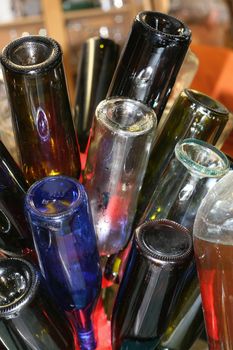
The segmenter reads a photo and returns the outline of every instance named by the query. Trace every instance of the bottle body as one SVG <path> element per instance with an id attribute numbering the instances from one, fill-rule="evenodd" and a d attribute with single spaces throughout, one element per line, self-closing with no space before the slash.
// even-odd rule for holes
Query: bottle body
<path id="1" fill-rule="evenodd" d="M 148 341 L 155 347 L 159 341 L 160 337 L 164 331 L 171 315 L 174 305 L 179 294 L 179 290 L 191 255 L 192 247 L 192 241 L 187 230 L 181 226 L 173 222 L 166 220 L 150 221 L 137 228 L 133 244 L 130 252 L 125 271 L 117 296 L 114 306 L 112 320 L 112 343 L 113 349 L 120 349 L 124 342 L 137 341 L 142 342 L 141 345 Z M 178 260 L 170 263 L 174 253 Z M 149 256 L 144 249 L 144 243 L 149 249 Z M 179 258 L 183 254 L 187 256 L 178 263 Z M 166 244 L 166 238 L 170 245 Z M 180 245 L 182 240 L 183 248 Z"/>
<path id="2" fill-rule="evenodd" d="M 108 96 L 122 96 L 138 100 L 148 105 L 155 110 L 158 120 L 159 121 L 174 83 L 179 70 L 189 46 L 191 38 L 191 32 L 182 22 L 170 16 L 161 13 L 148 11 L 139 13 L 134 20 L 131 31 L 120 58 L 108 92 Z"/>
<path id="3" fill-rule="evenodd" d="M 82 345 L 82 341 L 92 343 L 88 349 L 95 349 L 95 343 L 91 319 L 91 315 L 100 291 L 101 281 L 101 273 L 94 229 L 93 225 L 87 197 L 83 186 L 74 179 L 63 176 L 46 177 L 29 188 L 26 199 L 26 207 L 27 213 L 31 226 L 42 273 L 52 293 L 62 309 L 68 313 L 78 333 L 81 348 L 85 349 Z"/>
<path id="4" fill-rule="evenodd" d="M 168 118 L 159 134 L 149 158 L 148 164 L 139 197 L 137 212 L 137 221 L 139 219 L 145 209 L 162 174 L 172 157 L 175 145 L 180 140 L 184 138 L 196 138 L 214 145 L 216 144 L 224 129 L 229 117 L 229 112 L 222 104 L 206 95 L 194 90 L 186 89 L 179 95 L 168 116 Z"/>
<path id="5" fill-rule="evenodd" d="M 96 116 L 93 127 L 93 131 L 88 154 L 86 166 L 84 173 L 84 182 L 90 201 L 97 238 L 98 248 L 101 255 L 106 255 L 116 253 L 125 246 L 130 236 L 132 223 L 135 214 L 138 192 L 141 185 L 146 166 L 151 145 L 154 135 L 156 120 L 155 114 L 151 109 L 137 101 L 126 99 L 109 99 L 101 102 L 97 108 Z"/>
<path id="6" fill-rule="evenodd" d="M 232 263 L 231 265 L 233 251 L 232 220 L 233 211 L 232 210 L 232 186 L 233 172 L 231 171 L 219 181 L 207 195 L 202 202 L 197 214 L 194 225 L 194 248 L 202 300 L 209 350 L 220 349 L 226 350 L 231 349 L 233 345 L 232 328 L 233 324 L 232 301 L 232 284 L 231 282 L 233 274 Z"/>
<path id="7" fill-rule="evenodd" d="M 23 259 L 17 259 L 4 259 L 0 260 L 1 272 L 1 286 L 0 284 L 1 294 L 6 298 L 1 300 L 0 311 L 0 339 L 1 349 L 22 350 L 43 350 L 48 349 L 61 350 L 70 349 L 75 350 L 75 342 L 70 325 L 65 317 L 59 312 L 57 307 L 40 283 L 41 278 L 34 267 Z"/>
<path id="8" fill-rule="evenodd" d="M 117 62 L 119 53 L 119 46 L 112 40 L 99 37 L 94 37 L 89 39 L 82 45 L 82 51 L 80 60 L 80 64 L 78 68 L 77 79 L 75 103 L 74 120 L 75 127 L 79 142 L 80 150 L 81 152 L 85 152 L 88 143 L 89 135 L 95 113 L 95 109 L 101 100 L 105 99 Z"/>
<path id="9" fill-rule="evenodd" d="M 50 175 L 63 174 L 69 176 L 78 177 L 80 173 L 80 157 L 72 119 L 61 56 L 62 54 L 59 45 L 51 39 L 38 36 L 28 36 L 16 40 L 8 45 L 4 50 L 1 60 L 7 91 L 11 109 L 14 133 L 19 151 L 21 166 L 26 179 L 31 184 L 35 181 L 43 177 Z"/>

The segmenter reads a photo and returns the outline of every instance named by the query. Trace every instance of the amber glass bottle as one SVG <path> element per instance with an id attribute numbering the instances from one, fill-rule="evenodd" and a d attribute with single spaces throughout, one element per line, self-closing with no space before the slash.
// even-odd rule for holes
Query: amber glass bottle
<path id="1" fill-rule="evenodd" d="M 62 52 L 58 43 L 52 39 L 40 36 L 27 36 L 15 40 L 4 48 L 1 58 L 1 62 L 10 105 L 12 113 L 12 118 L 15 136 L 18 147 L 22 169 L 27 180 L 30 184 L 43 177 L 50 175 L 62 174 L 74 177 L 78 177 L 80 173 L 80 157 L 72 119 L 65 78 L 62 60 Z"/>

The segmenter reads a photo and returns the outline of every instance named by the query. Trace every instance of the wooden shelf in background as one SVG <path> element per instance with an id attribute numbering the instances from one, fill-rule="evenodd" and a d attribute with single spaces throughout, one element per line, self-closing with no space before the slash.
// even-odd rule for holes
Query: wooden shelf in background
<path id="1" fill-rule="evenodd" d="M 123 7 L 119 8 L 113 8 L 107 11 L 104 11 L 100 8 L 96 8 L 84 9 L 69 11 L 64 11 L 64 13 L 63 15 L 65 20 L 80 19 L 85 18 L 89 17 L 88 18 L 100 16 L 106 16 L 125 13 L 128 13 L 131 9 L 129 5 L 124 5 Z"/>
<path id="2" fill-rule="evenodd" d="M 30 25 L 39 24 L 43 24 L 43 20 L 42 16 L 38 16 L 40 15 L 36 16 L 29 16 L 21 17 L 17 18 L 17 17 L 11 21 L 7 22 L 0 22 L 0 29 L 5 28 L 10 28 L 14 27 Z"/>

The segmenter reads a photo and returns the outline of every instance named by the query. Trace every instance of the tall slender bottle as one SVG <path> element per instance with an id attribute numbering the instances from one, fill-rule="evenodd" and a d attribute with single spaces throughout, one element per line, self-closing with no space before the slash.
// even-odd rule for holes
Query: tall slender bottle
<path id="1" fill-rule="evenodd" d="M 80 157 L 71 113 L 62 61 L 62 52 L 58 43 L 50 38 L 39 36 L 27 36 L 15 40 L 5 47 L 1 56 L 1 63 L 11 109 L 14 132 L 19 151 L 21 166 L 27 181 L 31 184 L 36 180 L 48 175 L 64 174 L 69 176 L 78 177 L 80 173 Z"/>
<path id="2" fill-rule="evenodd" d="M 32 264 L 23 259 L 13 258 L 8 259 L 0 259 L 0 269 L 1 273 L 0 284 L 0 346 L 1 350 L 76 350 L 75 338 L 66 318 L 61 313 L 59 309 L 44 288 L 41 276 Z"/>
<path id="3" fill-rule="evenodd" d="M 28 186 L 20 169 L 2 142 L 0 140 L 0 231 L 1 235 L 0 244 L 0 252 L 8 256 L 21 256 L 26 254 L 33 253 L 33 249 L 32 235 L 24 213 L 24 201 Z"/>
<path id="4" fill-rule="evenodd" d="M 174 156 L 163 173 L 161 179 L 158 183 L 147 207 L 140 221 L 152 220 L 156 219 L 165 218 L 176 221 L 192 231 L 195 216 L 202 200 L 206 194 L 220 178 L 226 174 L 229 170 L 229 162 L 224 153 L 220 151 L 215 147 L 203 141 L 196 139 L 184 139 L 177 143 Z"/>
<path id="5" fill-rule="evenodd" d="M 148 164 L 144 178 L 142 187 L 140 191 L 136 216 L 135 223 L 136 224 L 142 215 L 159 181 L 161 175 L 172 157 L 175 145 L 180 139 L 187 138 L 195 138 L 200 139 L 209 143 L 215 145 L 220 137 L 229 119 L 229 111 L 221 103 L 202 93 L 201 92 L 189 89 L 185 89 L 179 96 L 171 110 L 165 124 L 162 129 L 157 138 L 154 146 L 150 155 Z"/>
<path id="6" fill-rule="evenodd" d="M 202 301 L 206 329 L 208 341 L 209 349 L 214 350 L 218 349 L 225 350 L 229 350 L 233 348 L 233 335 L 232 331 L 233 327 L 233 286 L 232 282 L 233 274 L 233 269 L 232 265 L 233 257 L 233 184 L 233 171 L 229 171 L 208 193 L 202 202 L 195 219 L 193 232 L 194 236 L 194 248 Z"/>
<path id="7" fill-rule="evenodd" d="M 132 342 L 139 341 L 143 349 L 150 349 L 150 345 L 156 346 L 167 325 L 182 288 L 182 284 L 186 277 L 186 271 L 192 257 L 192 239 L 188 230 L 182 226 L 172 221 L 166 220 L 156 220 L 145 223 L 136 229 L 133 244 L 130 253 L 126 268 L 117 296 L 114 306 L 112 318 L 112 342 L 113 350 L 124 348 L 128 342 Z"/>
<path id="8" fill-rule="evenodd" d="M 100 102 L 105 99 L 119 56 L 119 45 L 110 39 L 98 37 L 92 37 L 83 43 L 79 67 L 78 67 L 75 102 L 74 119 L 75 127 L 79 142 L 81 152 L 85 152 L 88 143 L 89 135 L 95 113 L 95 109 Z"/>
<path id="9" fill-rule="evenodd" d="M 187 26 L 179 20 L 171 16 L 162 13 L 146 11 L 138 14 L 133 22 L 131 31 L 120 58 L 112 81 L 108 93 L 108 97 L 115 96 L 122 96 L 138 100 L 150 106 L 155 111 L 159 121 L 165 106 L 190 43 L 191 39 L 191 32 Z"/>

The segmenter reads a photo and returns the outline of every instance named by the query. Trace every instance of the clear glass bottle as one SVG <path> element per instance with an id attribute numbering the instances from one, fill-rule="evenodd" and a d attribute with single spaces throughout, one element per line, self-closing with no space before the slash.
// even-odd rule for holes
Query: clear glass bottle
<path id="1" fill-rule="evenodd" d="M 176 18 L 160 12 L 145 11 L 138 14 L 135 18 L 127 41 L 121 55 L 114 75 L 107 95 L 108 97 L 121 96 L 138 100 L 153 108 L 159 121 L 165 106 L 190 43 L 191 39 L 191 32 L 186 25 Z"/>
<path id="2" fill-rule="evenodd" d="M 233 301 L 232 297 L 233 293 L 233 286 L 232 282 L 233 276 L 233 268 L 232 266 L 233 256 L 233 172 L 232 170 L 227 174 L 211 189 L 203 200 L 199 208 L 195 219 L 193 232 L 194 238 L 194 246 L 195 256 L 200 286 L 205 323 L 208 340 L 209 350 L 229 350 L 233 348 Z"/>
<path id="3" fill-rule="evenodd" d="M 215 147 L 203 141 L 196 139 L 185 139 L 177 143 L 175 150 L 175 155 L 165 170 L 142 217 L 140 221 L 152 220 L 156 219 L 165 218 L 176 221 L 192 231 L 194 220 L 199 206 L 202 200 L 210 188 L 224 175 L 229 171 L 229 163 L 227 158 L 224 153 L 220 151 Z"/>
<path id="4" fill-rule="evenodd" d="M 196 138 L 207 142 L 214 145 L 217 143 L 229 119 L 229 111 L 221 103 L 202 93 L 201 92 L 189 89 L 185 89 L 179 96 L 172 108 L 166 121 L 156 140 L 149 158 L 148 164 L 139 196 L 136 218 L 135 222 L 137 223 L 144 211 L 157 185 L 164 170 L 172 157 L 176 143 L 180 140 L 186 138 Z"/>
<path id="5" fill-rule="evenodd" d="M 79 177 L 81 168 L 79 152 L 71 113 L 62 60 L 62 52 L 58 43 L 49 37 L 39 36 L 27 36 L 14 40 L 4 48 L 1 57 L 1 64 L 8 97 L 11 109 L 13 128 L 18 149 L 21 166 L 26 179 L 31 184 L 35 181 L 45 176 L 61 174 L 74 177 Z"/>
<path id="6" fill-rule="evenodd" d="M 137 197 L 142 181 L 156 127 L 156 116 L 152 109 L 138 101 L 121 98 L 114 98 L 102 101 L 97 107 L 86 165 L 84 172 L 84 183 L 89 197 L 97 238 L 97 242 L 100 254 L 105 255 L 113 254 L 122 249 L 126 245 L 131 233 L 131 229 L 137 204 Z"/>

